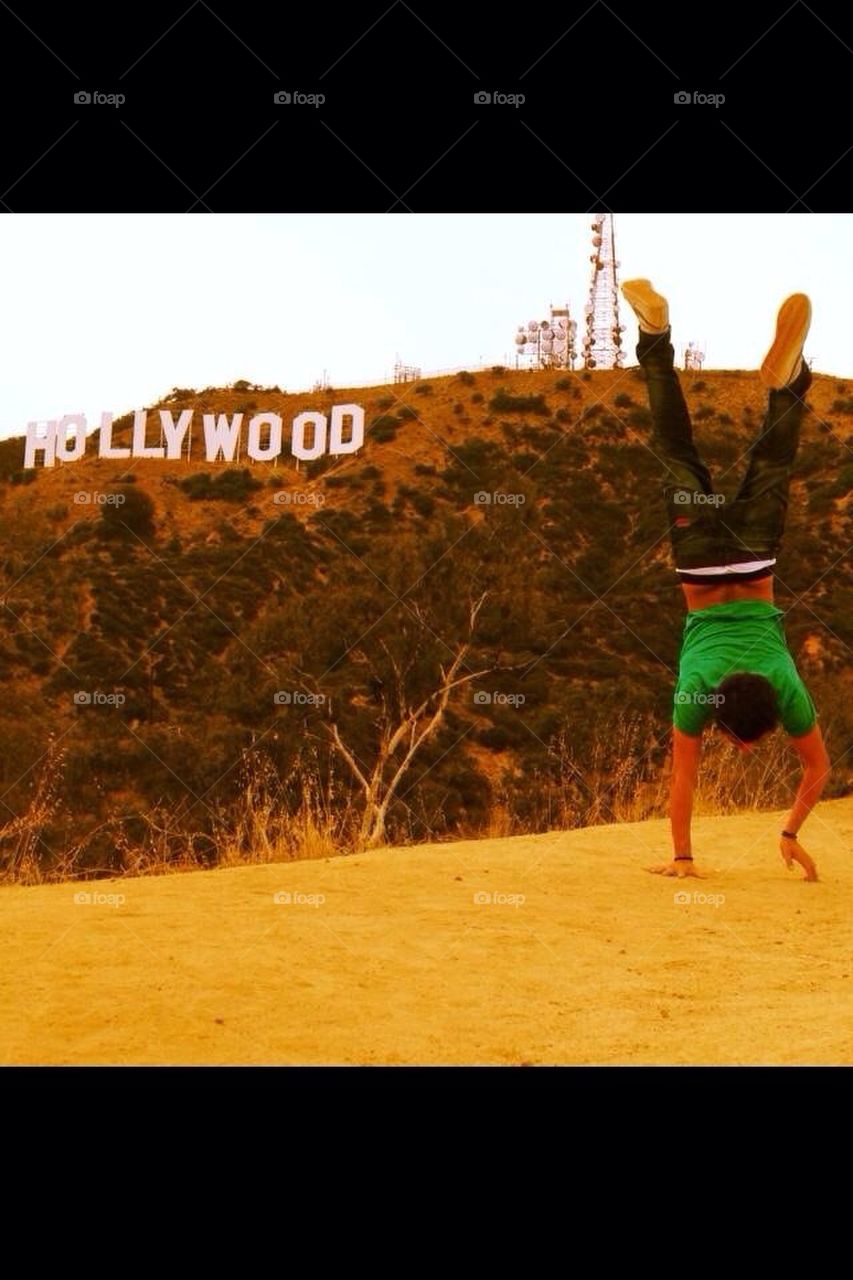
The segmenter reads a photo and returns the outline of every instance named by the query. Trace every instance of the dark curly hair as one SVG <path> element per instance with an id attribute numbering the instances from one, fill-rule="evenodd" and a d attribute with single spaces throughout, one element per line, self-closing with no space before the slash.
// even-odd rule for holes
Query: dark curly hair
<path id="1" fill-rule="evenodd" d="M 775 689 L 765 677 L 752 673 L 739 672 L 728 676 L 714 690 L 717 700 L 715 704 L 714 719 L 719 728 L 742 742 L 754 742 L 775 728 L 779 721 L 778 701 Z"/>

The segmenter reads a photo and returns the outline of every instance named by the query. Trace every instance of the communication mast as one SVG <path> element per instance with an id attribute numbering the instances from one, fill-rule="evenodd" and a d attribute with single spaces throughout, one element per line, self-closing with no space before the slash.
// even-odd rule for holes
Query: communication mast
<path id="1" fill-rule="evenodd" d="M 550 307 L 550 320 L 533 321 L 519 327 L 515 335 L 516 355 L 516 367 L 547 369 L 573 369 L 576 356 L 576 322 L 571 319 L 568 304 L 561 308 Z"/>
<path id="2" fill-rule="evenodd" d="M 619 304 L 617 282 L 617 269 L 620 265 L 615 256 L 613 214 L 596 214 L 591 225 L 593 252 L 590 257 L 593 266 L 589 298 L 585 306 L 587 332 L 583 344 L 583 363 L 585 368 L 611 369 L 623 367 L 625 358 L 622 348 L 622 336 L 626 327 L 619 324 Z"/>

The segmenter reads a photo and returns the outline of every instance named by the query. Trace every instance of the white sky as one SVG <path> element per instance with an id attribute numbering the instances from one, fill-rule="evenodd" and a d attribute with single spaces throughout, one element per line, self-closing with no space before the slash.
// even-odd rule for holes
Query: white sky
<path id="1" fill-rule="evenodd" d="M 548 306 L 568 301 L 581 329 L 591 269 L 591 214 L 17 215 L 0 218 L 0 437 L 23 433 L 27 422 L 83 411 L 94 428 L 103 409 L 118 414 L 151 404 L 175 386 L 200 388 L 244 379 L 289 390 L 309 389 L 326 371 L 332 386 L 391 380 L 395 357 L 429 370 L 512 362 L 517 325 L 548 316 Z M 617 215 L 614 224 L 621 279 L 645 275 L 669 298 L 676 352 L 691 339 L 706 348 L 706 368 L 757 368 L 772 335 L 776 307 L 789 292 L 806 291 L 813 300 L 813 325 L 805 350 L 816 370 L 853 377 L 847 313 L 853 281 L 853 215 Z M 630 363 L 636 338 L 635 319 L 623 302 Z"/>

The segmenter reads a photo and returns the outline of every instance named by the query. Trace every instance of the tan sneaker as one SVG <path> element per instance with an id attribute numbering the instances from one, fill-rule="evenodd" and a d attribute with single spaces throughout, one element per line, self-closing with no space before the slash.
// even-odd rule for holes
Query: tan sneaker
<path id="1" fill-rule="evenodd" d="M 807 295 L 797 292 L 786 299 L 778 311 L 775 339 L 761 366 L 760 377 L 765 386 L 771 389 L 779 389 L 794 382 L 801 368 L 802 348 L 810 326 L 811 318 L 811 304 Z"/>
<path id="2" fill-rule="evenodd" d="M 668 305 L 666 299 L 656 292 L 648 279 L 636 279 L 624 282 L 621 288 L 623 294 L 637 316 L 640 329 L 649 333 L 664 333 L 669 326 Z"/>

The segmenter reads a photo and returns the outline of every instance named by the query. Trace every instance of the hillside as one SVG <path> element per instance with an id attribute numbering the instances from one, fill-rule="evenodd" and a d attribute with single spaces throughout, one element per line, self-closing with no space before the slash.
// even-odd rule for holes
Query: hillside
<path id="1" fill-rule="evenodd" d="M 668 556 L 657 460 L 650 449 L 645 388 L 638 369 L 591 373 L 484 371 L 412 384 L 296 395 L 250 387 L 176 391 L 153 408 L 196 409 L 191 462 L 136 459 L 126 465 L 96 458 L 23 472 L 21 440 L 0 444 L 0 526 L 5 557 L 0 622 L 0 777 L 6 826 L 0 837 L 5 869 L 26 877 L 139 870 L 181 856 L 209 865 L 217 860 L 217 837 L 246 793 L 246 768 L 267 779 L 265 801 L 294 813 L 310 801 L 324 816 L 333 845 L 358 805 L 358 787 L 327 739 L 332 716 L 356 760 L 371 762 L 384 722 L 410 697 L 427 696 L 465 634 L 471 599 L 485 599 L 461 669 L 491 673 L 454 689 L 443 724 L 415 759 L 388 817 L 389 836 L 401 842 L 578 825 L 595 817 L 656 814 L 683 608 Z M 846 383 L 814 376 L 777 585 L 792 648 L 814 692 L 835 759 L 834 795 L 853 782 L 853 704 L 848 656 L 853 634 L 852 400 Z M 300 464 L 286 452 L 276 463 L 207 463 L 202 460 L 200 413 L 277 410 L 287 426 L 297 413 L 351 401 L 366 407 L 367 442 L 358 454 Z M 755 373 L 708 370 L 684 376 L 698 441 L 725 493 L 734 491 L 762 412 L 763 394 Z M 122 495 L 122 507 L 76 502 L 80 493 Z M 118 421 L 113 442 L 128 443 L 131 424 Z M 483 506 L 480 492 L 513 497 Z"/>
<path id="2" fill-rule="evenodd" d="M 101 882 L 87 891 L 70 884 L 1 888 L 4 923 L 0 949 L 0 1041 L 3 1064 L 682 1064 L 850 1064 L 853 1060 L 853 797 L 820 805 L 808 823 L 806 844 L 818 863 L 822 881 L 807 885 L 785 869 L 775 845 L 780 813 L 699 819 L 696 828 L 697 859 L 711 877 L 678 882 L 645 874 L 642 867 L 666 850 L 666 824 L 656 821 L 523 837 L 386 849 L 321 861 Z"/>

